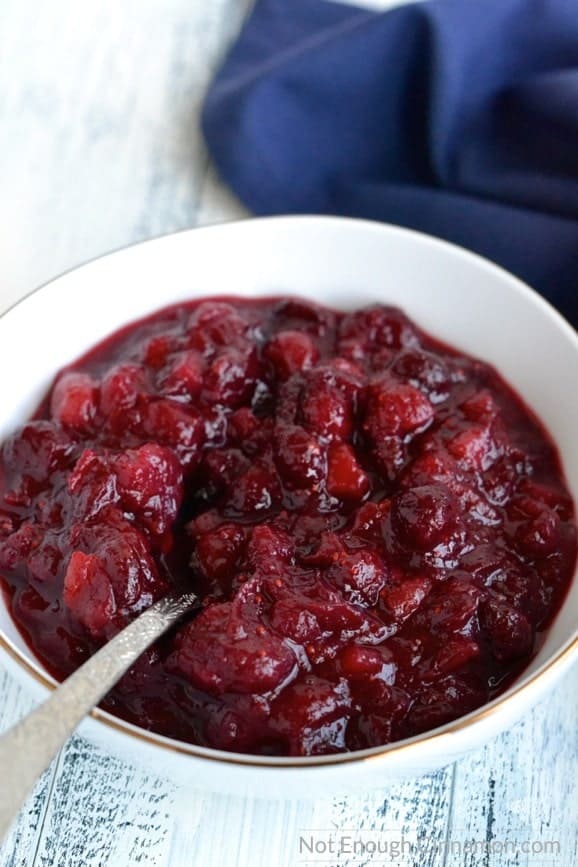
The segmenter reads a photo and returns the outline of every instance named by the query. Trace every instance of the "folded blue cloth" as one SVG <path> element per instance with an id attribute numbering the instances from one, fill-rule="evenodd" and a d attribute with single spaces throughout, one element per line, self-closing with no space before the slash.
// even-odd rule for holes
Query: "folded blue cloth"
<path id="1" fill-rule="evenodd" d="M 204 135 L 222 176 L 250 209 L 259 214 L 302 212 L 341 214 L 387 221 L 431 233 L 471 249 L 503 265 L 539 290 L 574 323 L 578 325 L 578 0 L 432 0 L 379 13 L 317 0 L 260 0 L 208 92 L 203 114 Z"/>

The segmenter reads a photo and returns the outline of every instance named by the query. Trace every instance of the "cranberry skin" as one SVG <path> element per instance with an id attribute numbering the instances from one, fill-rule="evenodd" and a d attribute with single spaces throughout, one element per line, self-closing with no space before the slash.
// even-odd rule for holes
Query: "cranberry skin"
<path id="1" fill-rule="evenodd" d="M 469 398 L 461 405 L 461 409 L 465 417 L 471 421 L 484 424 L 492 423 L 497 417 L 500 411 L 495 399 L 487 389 L 482 389 Z"/>
<path id="2" fill-rule="evenodd" d="M 376 503 L 369 501 L 356 510 L 352 530 L 355 535 L 361 538 L 377 544 L 381 543 L 383 536 L 383 526 L 386 518 L 389 514 L 392 503 L 388 500 L 383 500 L 382 502 Z"/>
<path id="3" fill-rule="evenodd" d="M 316 487 L 326 474 L 326 461 L 325 450 L 319 442 L 303 428 L 295 425 L 280 425 L 275 432 L 275 460 L 280 473 L 285 480 L 301 488 Z"/>
<path id="4" fill-rule="evenodd" d="M 88 434 L 92 432 L 99 405 L 99 389 L 92 377 L 83 373 L 71 372 L 61 376 L 54 387 L 51 398 L 51 413 L 53 418 L 71 431 L 81 434 Z"/>
<path id="5" fill-rule="evenodd" d="M 61 537 L 57 534 L 47 534 L 43 542 L 29 557 L 27 562 L 29 574 L 35 581 L 49 585 L 53 585 L 59 575 L 63 557 L 61 549 Z"/>
<path id="6" fill-rule="evenodd" d="M 280 332 L 270 340 L 264 351 L 265 356 L 272 364 L 278 377 L 282 380 L 287 380 L 293 375 L 310 369 L 316 362 L 319 356 L 318 350 L 310 336 L 303 332 L 288 330 Z"/>
<path id="7" fill-rule="evenodd" d="M 174 651 L 170 660 L 170 666 L 198 688 L 216 696 L 231 692 L 258 694 L 271 692 L 296 672 L 297 664 L 295 655 L 288 645 L 267 627 L 259 623 L 237 623 L 233 616 L 233 605 L 229 603 L 214 604 L 202 612 L 187 626 L 177 634 Z"/>
<path id="8" fill-rule="evenodd" d="M 459 505 L 456 498 L 449 489 L 441 485 L 425 485 L 404 491 L 396 495 L 392 501 L 391 520 L 393 531 L 404 546 L 421 551 L 430 551 L 440 544 L 448 541 L 456 529 L 459 515 Z"/>

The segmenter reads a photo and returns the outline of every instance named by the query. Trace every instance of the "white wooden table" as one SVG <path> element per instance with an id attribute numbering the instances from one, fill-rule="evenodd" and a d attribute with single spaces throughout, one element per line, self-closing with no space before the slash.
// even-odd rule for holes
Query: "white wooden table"
<path id="1" fill-rule="evenodd" d="M 62 271 L 108 250 L 166 232 L 243 215 L 243 210 L 216 181 L 197 129 L 198 105 L 220 55 L 246 12 L 248 0 L 83 0 L 0 0 L 0 309 Z M 578 827 L 578 670 L 574 669 L 549 700 L 512 731 L 459 763 L 430 776 L 361 797 L 289 804 L 242 800 L 176 791 L 170 783 L 108 756 L 82 740 L 73 738 L 44 776 L 0 854 L 0 867 L 88 867 L 136 865 L 282 867 L 307 861 L 298 841 L 304 830 L 342 829 L 383 830 L 387 839 L 414 842 L 422 835 L 439 844 L 430 851 L 383 860 L 389 864 L 485 867 L 553 863 L 567 867 L 578 863 L 577 833 Z M 0 729 L 5 728 L 30 708 L 30 700 L 0 668 Z M 558 842 L 558 856 L 521 851 L 526 842 Z M 335 864 L 378 863 L 378 859 L 341 857 Z M 476 840 L 475 852 L 458 852 L 460 843 Z M 439 843 L 452 841 L 445 854 Z"/>

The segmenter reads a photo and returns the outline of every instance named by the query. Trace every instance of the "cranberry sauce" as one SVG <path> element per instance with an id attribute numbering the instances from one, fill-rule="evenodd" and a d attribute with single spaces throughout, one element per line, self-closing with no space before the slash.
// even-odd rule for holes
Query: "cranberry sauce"
<path id="1" fill-rule="evenodd" d="M 36 653 L 57 676 L 64 677 L 176 581 L 197 591 L 203 608 L 146 653 L 108 696 L 105 708 L 150 730 L 211 747 L 262 754 L 303 755 L 339 752 L 383 744 L 436 727 L 484 704 L 527 664 L 571 581 L 576 559 L 574 512 L 553 444 L 537 421 L 491 367 L 446 347 L 423 333 L 397 309 L 377 306 L 345 314 L 291 298 L 262 300 L 212 299 L 171 308 L 122 330 L 62 373 L 34 418 L 5 442 L 0 453 L 0 566 L 14 619 Z"/>

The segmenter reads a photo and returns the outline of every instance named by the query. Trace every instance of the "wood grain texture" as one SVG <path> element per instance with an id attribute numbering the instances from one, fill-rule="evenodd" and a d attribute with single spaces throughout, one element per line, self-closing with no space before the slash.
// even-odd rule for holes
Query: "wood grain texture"
<path id="1" fill-rule="evenodd" d="M 0 0 L 0 308 L 64 270 L 108 250 L 168 231 L 245 216 L 246 210 L 221 186 L 209 162 L 198 129 L 198 109 L 207 83 L 227 43 L 238 28 L 251 0 L 86 0 L 81 5 L 70 0 Z M 303 833 L 354 829 L 416 844 L 426 836 L 431 847 L 385 863 L 426 867 L 509 867 L 553 863 L 567 867 L 578 863 L 576 779 L 578 768 L 578 669 L 574 669 L 547 702 L 511 731 L 455 765 L 432 775 L 357 797 L 290 803 L 221 797 L 184 790 L 110 756 L 75 737 L 43 777 L 0 852 L 0 867 L 125 867 L 133 864 L 160 867 L 289 867 L 307 863 L 298 845 Z M 554 860 L 522 852 L 442 851 L 446 842 L 558 840 L 561 854 Z M 0 730 L 19 718 L 32 704 L 13 680 L 0 671 Z M 354 859 L 346 855 L 332 862 L 338 867 L 378 863 L 376 859 Z M 373 5 L 392 5 L 390 0 L 366 0 Z"/>

